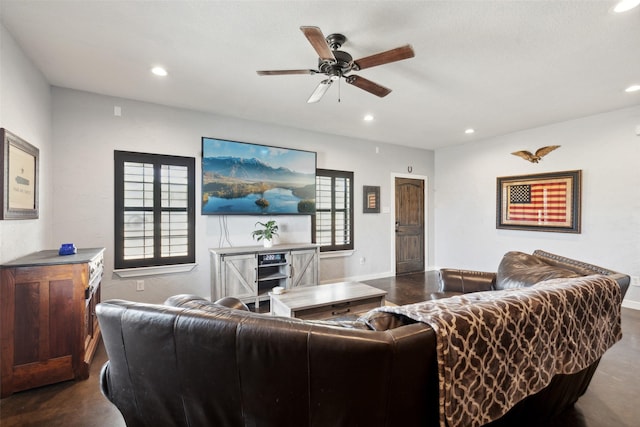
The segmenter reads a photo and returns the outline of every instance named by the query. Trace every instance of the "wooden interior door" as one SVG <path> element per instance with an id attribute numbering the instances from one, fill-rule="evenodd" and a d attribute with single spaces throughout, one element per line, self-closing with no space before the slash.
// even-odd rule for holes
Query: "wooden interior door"
<path id="1" fill-rule="evenodd" d="M 396 274 L 400 274 L 419 271 L 424 271 L 425 265 L 424 233 L 425 229 L 424 194 L 424 180 L 418 179 L 401 178 L 397 177 L 395 181 L 395 230 Z"/>

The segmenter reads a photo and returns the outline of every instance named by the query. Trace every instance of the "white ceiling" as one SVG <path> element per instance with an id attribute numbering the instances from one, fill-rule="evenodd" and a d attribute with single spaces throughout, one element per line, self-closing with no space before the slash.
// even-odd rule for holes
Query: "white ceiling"
<path id="1" fill-rule="evenodd" d="M 485 1 L 193 1 L 70 1 L 0 0 L 0 16 L 5 26 L 52 85 L 358 138 L 432 149 L 640 104 L 640 92 L 624 93 L 625 87 L 640 83 L 640 7 L 624 14 L 612 14 L 613 1 Z M 348 84 L 333 85 L 319 104 L 306 104 L 322 75 L 258 76 L 255 70 L 316 68 L 318 57 L 300 30 L 301 25 L 319 26 L 326 35 L 339 31 L 348 37 L 343 49 L 358 58 L 410 43 L 416 52 L 415 58 L 363 70 L 357 74 L 394 90 L 386 98 L 379 98 Z M 168 68 L 169 77 L 157 78 L 148 71 L 156 64 Z M 368 124 L 361 118 L 368 112 L 377 118 Z M 468 127 L 477 129 L 474 135 L 463 134 Z"/>

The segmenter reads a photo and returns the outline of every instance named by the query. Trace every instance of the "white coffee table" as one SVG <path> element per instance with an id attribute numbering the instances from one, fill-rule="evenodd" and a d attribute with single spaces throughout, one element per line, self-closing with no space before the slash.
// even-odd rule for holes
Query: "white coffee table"
<path id="1" fill-rule="evenodd" d="M 296 288 L 287 290 L 281 294 L 270 293 L 271 314 L 305 319 L 322 320 L 340 316 L 361 314 L 371 309 L 384 305 L 387 292 L 359 282 L 342 282 L 330 284 Z"/>

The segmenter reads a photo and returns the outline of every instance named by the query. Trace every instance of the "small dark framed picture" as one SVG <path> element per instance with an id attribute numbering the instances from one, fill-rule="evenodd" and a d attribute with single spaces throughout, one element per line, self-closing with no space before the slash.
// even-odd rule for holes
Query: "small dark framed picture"
<path id="1" fill-rule="evenodd" d="M 363 186 L 363 213 L 380 213 L 380 186 Z"/>
<path id="2" fill-rule="evenodd" d="M 39 149 L 3 128 L 0 131 L 0 163 L 3 168 L 0 180 L 0 190 L 2 194 L 0 198 L 0 219 L 37 219 L 39 215 L 38 207 Z"/>

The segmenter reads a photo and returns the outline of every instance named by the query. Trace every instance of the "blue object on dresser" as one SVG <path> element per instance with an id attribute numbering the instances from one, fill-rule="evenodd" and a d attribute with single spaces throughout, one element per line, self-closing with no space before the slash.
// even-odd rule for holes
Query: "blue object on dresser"
<path id="1" fill-rule="evenodd" d="M 77 253 L 77 249 L 73 243 L 66 243 L 62 244 L 59 250 L 59 255 L 63 256 L 64 255 L 72 255 Z"/>

